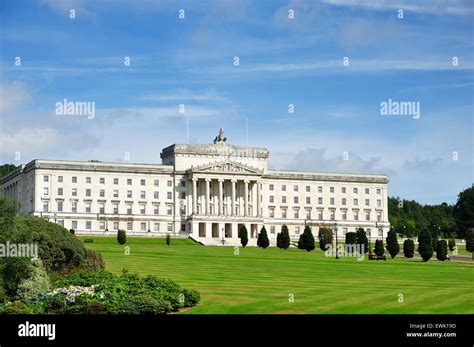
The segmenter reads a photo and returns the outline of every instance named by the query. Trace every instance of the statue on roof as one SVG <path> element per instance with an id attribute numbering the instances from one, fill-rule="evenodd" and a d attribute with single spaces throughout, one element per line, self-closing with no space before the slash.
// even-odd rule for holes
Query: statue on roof
<path id="1" fill-rule="evenodd" d="M 224 132 L 222 128 L 220 128 L 218 134 L 215 138 L 214 140 L 214 144 L 221 143 L 225 143 L 227 139 L 224 136 Z"/>

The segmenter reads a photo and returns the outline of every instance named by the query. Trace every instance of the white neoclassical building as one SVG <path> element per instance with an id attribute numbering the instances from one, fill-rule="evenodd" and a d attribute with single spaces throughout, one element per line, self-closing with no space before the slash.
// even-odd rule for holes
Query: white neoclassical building
<path id="1" fill-rule="evenodd" d="M 269 154 L 267 149 L 232 145 L 226 142 L 221 129 L 213 144 L 175 144 L 163 149 L 161 154 L 162 164 L 109 163 L 96 161 L 35 160 L 21 166 L 1 179 L 1 195 L 19 201 L 22 212 L 44 217 L 80 234 L 101 235 L 115 235 L 118 229 L 125 229 L 129 235 L 160 236 L 170 232 L 172 236 L 189 236 L 203 244 L 226 245 L 239 245 L 238 230 L 244 224 L 249 232 L 249 245 L 255 245 L 259 229 L 265 225 L 272 244 L 285 223 L 288 227 L 292 238 L 298 238 L 305 225 L 310 225 L 315 236 L 322 225 L 335 230 L 342 241 L 345 233 L 362 227 L 370 232 L 371 239 L 385 237 L 389 227 L 387 205 L 387 175 L 349 174 L 268 170 L 267 165 Z"/>

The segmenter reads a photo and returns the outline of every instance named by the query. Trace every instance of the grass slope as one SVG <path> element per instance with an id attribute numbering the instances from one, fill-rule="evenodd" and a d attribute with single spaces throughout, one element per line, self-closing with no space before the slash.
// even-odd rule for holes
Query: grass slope
<path id="1" fill-rule="evenodd" d="M 184 313 L 237 313 L 241 314 L 294 313 L 334 314 L 339 313 L 412 313 L 417 314 L 474 313 L 474 292 L 472 288 L 474 281 L 474 265 L 468 263 L 436 261 L 435 257 L 425 264 L 419 258 L 407 259 L 400 256 L 394 260 L 380 261 L 359 261 L 355 258 L 328 259 L 320 250 L 309 253 L 296 249 L 282 250 L 272 247 L 266 249 L 252 248 L 239 248 L 240 255 L 234 255 L 233 247 L 220 247 L 200 246 L 188 239 L 172 239 L 171 246 L 165 246 L 165 239 L 147 238 L 128 238 L 126 246 L 130 247 L 130 255 L 125 255 L 124 246 L 117 244 L 116 238 L 86 237 L 95 241 L 85 245 L 103 254 L 107 270 L 118 273 L 125 269 L 142 275 L 151 274 L 176 280 L 182 287 L 199 290 L 202 303 Z M 403 302 L 399 302 L 399 294 L 403 294 Z M 288 300 L 292 294 L 295 301 Z"/>

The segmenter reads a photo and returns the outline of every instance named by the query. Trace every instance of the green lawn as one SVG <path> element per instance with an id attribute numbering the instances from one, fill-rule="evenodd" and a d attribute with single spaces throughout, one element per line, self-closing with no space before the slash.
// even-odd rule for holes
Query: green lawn
<path id="1" fill-rule="evenodd" d="M 175 280 L 184 287 L 198 290 L 201 294 L 201 304 L 183 313 L 240 313 L 244 314 L 281 313 L 394 313 L 426 313 L 430 314 L 459 313 L 474 313 L 474 263 L 440 262 L 433 258 L 426 264 L 418 258 L 408 259 L 399 256 L 395 260 L 379 261 L 359 261 L 355 258 L 328 259 L 320 250 L 309 253 L 296 249 L 282 250 L 272 247 L 265 250 L 251 247 L 239 248 L 240 254 L 235 256 L 233 247 L 220 247 L 200 246 L 187 239 L 172 239 L 171 247 L 166 246 L 164 239 L 148 238 L 128 238 L 126 246 L 130 246 L 130 255 L 125 255 L 124 246 L 117 244 L 116 238 L 86 237 L 95 241 L 85 245 L 103 254 L 108 270 L 119 274 L 125 267 L 130 273 L 151 274 Z M 398 302 L 399 294 L 403 295 L 403 302 Z M 289 301 L 292 294 L 295 301 Z"/>

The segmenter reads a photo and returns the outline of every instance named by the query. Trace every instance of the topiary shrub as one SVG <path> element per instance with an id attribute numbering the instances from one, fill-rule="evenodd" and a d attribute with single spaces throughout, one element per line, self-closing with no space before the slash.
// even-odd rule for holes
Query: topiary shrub
<path id="1" fill-rule="evenodd" d="M 247 229 L 245 225 L 242 225 L 238 232 L 238 236 L 240 239 L 240 240 L 242 247 L 245 247 L 248 243 L 248 234 Z"/>
<path id="2" fill-rule="evenodd" d="M 166 245 L 169 246 L 171 242 L 171 238 L 170 234 L 168 234 L 167 233 L 166 238 L 165 242 L 166 240 Z"/>
<path id="3" fill-rule="evenodd" d="M 332 245 L 333 241 L 333 235 L 332 231 L 329 228 L 323 227 L 321 229 L 320 227 L 318 234 L 319 242 L 319 246 L 321 250 L 325 251 L 326 249 L 326 245 Z"/>
<path id="4" fill-rule="evenodd" d="M 403 246 L 404 256 L 407 258 L 413 258 L 414 254 L 415 246 L 414 241 L 410 239 L 406 239 L 408 240 L 405 240 Z"/>
<path id="5" fill-rule="evenodd" d="M 387 249 L 392 259 L 396 257 L 400 250 L 400 248 L 395 230 L 390 229 L 387 235 L 386 241 L 387 243 Z"/>
<path id="6" fill-rule="evenodd" d="M 437 259 L 441 261 L 445 261 L 447 258 L 447 254 L 448 248 L 447 243 L 445 240 L 441 240 L 439 241 L 438 242 L 438 247 L 436 251 L 436 255 Z"/>
<path id="7" fill-rule="evenodd" d="M 448 243 L 448 247 L 451 252 L 454 251 L 455 247 L 456 247 L 456 243 L 454 238 L 449 238 Z"/>
<path id="8" fill-rule="evenodd" d="M 268 247 L 269 245 L 269 241 L 266 229 L 265 228 L 263 225 L 258 236 L 257 242 L 257 246 L 264 249 Z"/>
<path id="9" fill-rule="evenodd" d="M 117 242 L 122 245 L 126 243 L 126 231 L 122 229 L 119 229 L 117 233 Z"/>
<path id="10" fill-rule="evenodd" d="M 365 230 L 362 228 L 357 228 L 356 235 L 356 244 L 365 246 L 364 247 L 364 253 L 367 253 L 369 250 L 369 244 L 367 236 Z"/>
<path id="11" fill-rule="evenodd" d="M 299 249 L 303 249 L 309 252 L 315 249 L 315 240 L 313 234 L 312 236 L 311 228 L 307 225 L 306 225 L 303 233 L 300 237 L 299 241 L 298 242 L 298 247 Z"/>
<path id="12" fill-rule="evenodd" d="M 71 228 L 70 230 L 69 228 L 69 230 L 71 234 L 75 235 L 75 230 Z"/>
<path id="13" fill-rule="evenodd" d="M 374 251 L 377 256 L 383 256 L 384 254 L 384 250 L 383 241 L 378 239 L 375 242 L 375 244 Z"/>
<path id="14" fill-rule="evenodd" d="M 289 228 L 285 225 L 282 226 L 281 237 L 281 243 L 282 249 L 288 249 L 290 245 L 290 238 L 288 229 Z"/>
<path id="15" fill-rule="evenodd" d="M 281 238 L 281 233 L 277 233 L 276 242 L 276 246 L 281 249 L 284 247 L 282 247 Z"/>
<path id="16" fill-rule="evenodd" d="M 433 255 L 432 240 L 430 232 L 426 230 L 422 230 L 419 235 L 418 240 L 418 251 L 425 262 L 429 260 Z"/>

